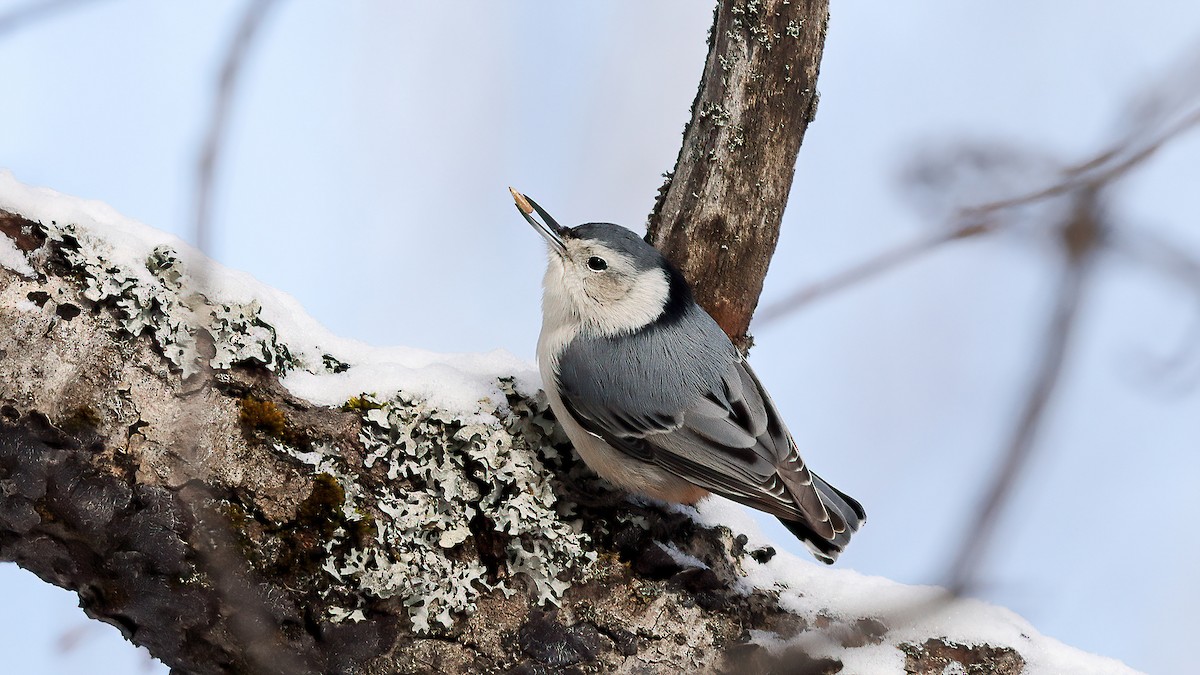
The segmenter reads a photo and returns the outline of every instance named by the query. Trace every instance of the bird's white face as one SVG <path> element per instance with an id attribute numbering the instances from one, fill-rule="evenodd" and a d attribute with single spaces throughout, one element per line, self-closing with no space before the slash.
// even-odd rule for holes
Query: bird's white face
<path id="1" fill-rule="evenodd" d="M 543 302 L 544 330 L 582 332 L 606 336 L 625 334 L 644 327 L 661 314 L 669 296 L 669 279 L 665 270 L 658 266 L 647 269 L 638 266 L 628 255 L 610 248 L 601 242 L 585 239 L 565 239 L 565 253 L 551 247 L 545 278 Z"/>

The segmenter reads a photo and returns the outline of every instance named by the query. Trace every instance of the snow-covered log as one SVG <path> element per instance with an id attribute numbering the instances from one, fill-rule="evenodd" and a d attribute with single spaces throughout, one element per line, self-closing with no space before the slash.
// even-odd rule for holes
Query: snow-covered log
<path id="1" fill-rule="evenodd" d="M 81 606 L 181 673 L 611 672 L 1128 673 L 1122 664 L 1079 652 L 1043 636 L 1008 610 L 813 563 L 775 550 L 732 503 L 712 501 L 695 512 L 624 500 L 588 476 L 545 411 L 533 367 L 503 352 L 467 356 L 373 348 L 328 334 L 289 297 L 204 259 L 180 241 L 122 217 L 106 206 L 22 185 L 0 173 L 0 555 L 79 595 Z"/>

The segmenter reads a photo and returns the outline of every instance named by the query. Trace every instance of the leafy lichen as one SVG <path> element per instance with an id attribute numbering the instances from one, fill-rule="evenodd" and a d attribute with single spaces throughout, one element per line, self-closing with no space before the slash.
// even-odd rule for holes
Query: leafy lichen
<path id="1" fill-rule="evenodd" d="M 214 304 L 196 290 L 177 252 L 168 246 L 160 245 L 149 254 L 142 269 L 131 268 L 118 262 L 107 244 L 70 224 L 44 226 L 47 238 L 56 243 L 64 260 L 82 281 L 84 297 L 98 304 L 109 305 L 115 309 L 122 329 L 132 336 L 149 335 L 167 359 L 188 378 L 207 367 L 223 371 L 238 363 L 253 362 L 282 373 L 294 366 L 295 362 L 288 349 L 278 340 L 274 329 L 261 318 L 261 309 L 257 302 L 242 304 Z M 205 355 L 201 343 L 212 343 L 212 354 Z"/>
<path id="2" fill-rule="evenodd" d="M 544 403 L 537 407 L 514 395 L 510 383 L 501 382 L 510 395 L 510 402 L 498 411 L 499 423 L 465 422 L 420 402 L 401 396 L 385 402 L 361 396 L 372 404 L 356 406 L 364 418 L 360 439 L 367 451 L 364 464 L 386 470 L 387 487 L 369 496 L 380 515 L 375 520 L 375 541 L 369 547 L 350 550 L 327 562 L 326 570 L 340 580 L 356 580 L 365 593 L 378 598 L 400 598 L 408 609 L 415 631 L 425 633 L 451 627 L 456 614 L 473 612 L 479 593 L 494 589 L 511 595 L 513 579 L 524 579 L 539 602 L 558 602 L 573 576 L 582 573 L 594 559 L 583 534 L 558 516 L 558 505 L 537 450 L 549 448 L 554 423 L 546 417 Z M 471 553 L 472 523 L 483 523 L 505 543 L 504 557 L 510 578 L 489 580 L 486 567 Z"/>

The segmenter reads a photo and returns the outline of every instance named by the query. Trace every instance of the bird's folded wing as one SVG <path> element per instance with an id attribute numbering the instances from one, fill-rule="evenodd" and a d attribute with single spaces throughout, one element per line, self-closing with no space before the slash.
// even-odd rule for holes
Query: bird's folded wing
<path id="1" fill-rule="evenodd" d="M 713 379 L 673 409 L 617 409 L 602 398 L 572 396 L 570 383 L 560 382 L 560 394 L 568 410 L 585 429 L 638 460 L 655 463 L 708 490 L 788 520 L 802 520 L 819 536 L 830 538 L 846 529 L 845 519 L 826 508 L 773 403 L 743 359 L 732 360 L 721 377 Z"/>

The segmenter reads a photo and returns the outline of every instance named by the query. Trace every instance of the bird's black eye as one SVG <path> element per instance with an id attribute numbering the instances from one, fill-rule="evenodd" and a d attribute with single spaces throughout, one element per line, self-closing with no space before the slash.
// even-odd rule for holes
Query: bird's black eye
<path id="1" fill-rule="evenodd" d="M 608 265 L 606 261 L 600 257 L 592 256 L 586 261 L 589 268 L 595 271 L 601 271 L 607 269 Z"/>

